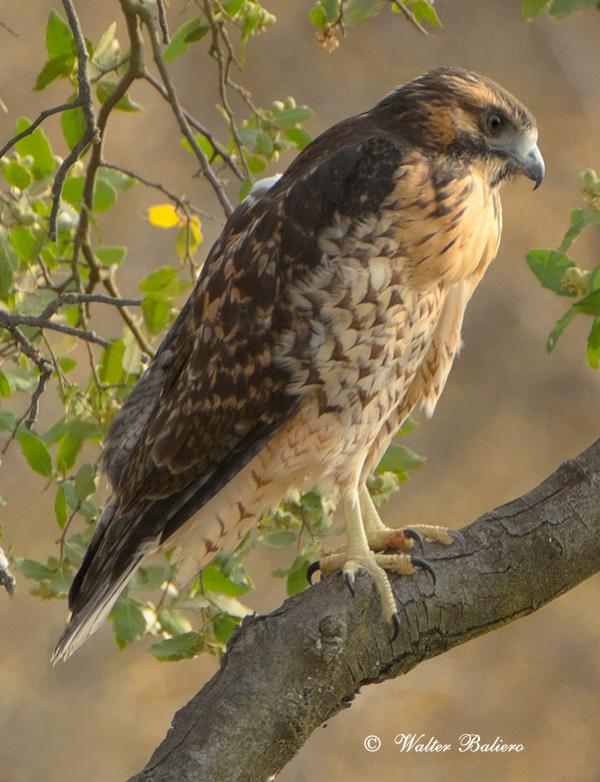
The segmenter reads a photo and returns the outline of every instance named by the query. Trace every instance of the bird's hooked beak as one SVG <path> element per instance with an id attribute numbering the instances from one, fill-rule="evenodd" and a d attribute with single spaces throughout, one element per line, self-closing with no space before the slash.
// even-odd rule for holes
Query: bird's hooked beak
<path id="1" fill-rule="evenodd" d="M 545 166 L 543 158 L 537 144 L 538 136 L 537 132 L 524 136 L 519 136 L 516 142 L 507 150 L 517 170 L 521 172 L 535 183 L 534 190 L 539 187 L 544 177 L 545 171 Z"/>

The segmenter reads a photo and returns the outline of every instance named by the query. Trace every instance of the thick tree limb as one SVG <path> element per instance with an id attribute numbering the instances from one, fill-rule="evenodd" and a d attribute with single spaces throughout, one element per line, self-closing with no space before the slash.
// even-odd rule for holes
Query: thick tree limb
<path id="1" fill-rule="evenodd" d="M 404 674 L 424 660 L 531 613 L 600 570 L 600 440 L 577 458 L 565 463 L 532 492 L 489 513 L 464 529 L 464 547 L 429 546 L 426 553 L 438 573 L 435 591 L 425 573 L 409 578 L 395 577 L 394 587 L 402 618 L 402 631 L 392 645 L 389 628 L 381 621 L 378 600 L 366 575 L 357 579 L 357 597 L 352 599 L 339 574 L 288 600 L 270 615 L 247 618 L 230 645 L 220 670 L 187 705 L 176 714 L 171 729 L 143 771 L 129 782 L 160 782 L 206 780 L 213 782 L 262 782 L 280 770 L 296 753 L 314 729 L 351 701 L 361 686 Z"/>

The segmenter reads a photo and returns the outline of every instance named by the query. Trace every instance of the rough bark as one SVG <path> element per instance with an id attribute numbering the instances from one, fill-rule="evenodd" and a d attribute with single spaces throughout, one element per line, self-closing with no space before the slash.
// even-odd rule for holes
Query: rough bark
<path id="1" fill-rule="evenodd" d="M 379 605 L 367 575 L 358 578 L 354 600 L 339 575 L 328 577 L 312 588 L 290 599 L 269 615 L 247 618 L 231 642 L 219 672 L 176 714 L 168 734 L 145 768 L 129 782 L 161 782 L 203 780 L 214 782 L 262 782 L 278 772 L 296 754 L 313 730 L 350 702 L 361 687 L 406 673 L 420 662 L 531 613 L 600 570 L 600 440 L 576 458 L 567 462 L 531 492 L 487 514 L 463 529 L 464 543 L 449 547 L 427 544 L 426 555 L 438 574 L 435 589 L 425 572 L 410 578 L 395 577 L 393 583 L 402 619 L 402 630 L 393 644 L 390 639 L 390 628 L 381 621 Z"/>

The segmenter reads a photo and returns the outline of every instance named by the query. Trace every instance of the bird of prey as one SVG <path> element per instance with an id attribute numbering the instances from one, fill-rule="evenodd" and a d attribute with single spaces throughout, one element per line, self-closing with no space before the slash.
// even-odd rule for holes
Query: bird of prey
<path id="1" fill-rule="evenodd" d="M 384 527 L 364 485 L 405 418 L 419 405 L 431 415 L 461 343 L 460 333 L 465 307 L 498 249 L 501 230 L 500 185 L 520 172 L 539 185 L 545 173 L 534 118 L 516 98 L 488 78 L 458 68 L 440 67 L 399 87 L 368 111 L 339 122 L 309 144 L 276 182 L 267 182 L 236 209 L 210 252 L 194 289 L 151 364 L 112 423 L 104 444 L 103 467 L 114 490 L 69 593 L 71 617 L 57 645 L 55 659 L 66 659 L 101 623 L 145 554 L 177 544 L 196 554 L 198 566 L 238 538 L 257 517 L 295 489 L 337 494 L 347 527 L 346 550 L 320 558 L 321 572 L 342 569 L 350 585 L 358 570 L 369 573 L 380 596 L 385 619 L 398 625 L 398 614 L 386 570 L 410 575 L 416 568 L 409 551 L 416 537 L 451 543 L 447 529 L 417 525 L 406 531 Z"/>

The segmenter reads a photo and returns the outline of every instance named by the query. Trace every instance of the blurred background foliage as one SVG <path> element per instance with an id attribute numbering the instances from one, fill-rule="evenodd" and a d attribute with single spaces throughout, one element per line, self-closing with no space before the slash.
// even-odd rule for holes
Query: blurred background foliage
<path id="1" fill-rule="evenodd" d="M 107 494 L 97 468 L 103 433 L 176 316 L 225 217 L 258 179 L 281 171 L 314 134 L 342 117 L 365 108 L 400 81 L 447 61 L 484 71 L 516 92 L 537 114 L 550 177 L 541 193 L 505 194 L 507 222 L 499 263 L 511 259 L 507 269 L 489 273 L 500 293 L 473 305 L 470 365 L 456 367 L 446 393 L 463 411 L 455 420 L 448 401 L 426 435 L 409 424 L 401 433 L 432 462 L 429 487 L 403 501 L 403 519 L 457 524 L 526 488 L 581 444 L 592 425 L 592 379 L 582 374 L 581 345 L 587 337 L 587 360 L 594 369 L 600 364 L 600 273 L 597 265 L 600 183 L 590 168 L 576 182 L 576 170 L 596 163 L 599 96 L 590 83 L 597 69 L 598 3 L 584 0 L 524 0 L 493 9 L 472 1 L 460 9 L 441 1 L 336 0 L 263 6 L 251 0 L 146 5 L 156 20 L 144 45 L 145 71 L 140 70 L 140 44 L 125 23 L 130 1 L 96 9 L 77 2 L 83 48 L 63 7 L 43 2 L 46 17 L 33 20 L 17 8 L 0 14 L 8 78 L 1 88 L 0 291 L 0 428 L 4 434 L 3 543 L 20 586 L 19 606 L 28 581 L 36 598 L 64 598 Z M 311 493 L 289 498 L 227 555 L 221 555 L 183 590 L 176 587 L 169 557 L 142 567 L 110 617 L 119 647 L 151 635 L 145 646 L 161 662 L 194 657 L 206 651 L 220 655 L 239 620 L 250 610 L 261 610 L 306 587 L 305 571 L 324 539 L 336 534 L 331 500 Z M 5 745 L 0 740 L 0 779 L 36 779 L 41 760 L 25 758 L 13 737 L 18 723 L 30 739 L 59 690 L 64 709 L 96 697 L 100 718 L 87 731 L 130 730 L 138 712 L 138 746 L 125 735 L 113 760 L 82 755 L 60 778 L 115 779 L 137 768 L 165 729 L 171 710 L 186 697 L 164 698 L 153 721 L 133 707 L 113 725 L 108 714 L 122 691 L 124 658 L 116 657 L 105 693 L 94 669 L 112 657 L 106 646 L 87 652 L 65 672 L 39 673 L 64 618 L 64 602 L 26 603 L 21 628 L 11 606 L 0 605 L 3 626 L 9 628 L 13 682 L 6 687 Z M 404 686 L 427 733 L 436 720 L 447 733 L 458 708 L 448 676 L 452 662 L 436 661 L 445 702 L 429 689 L 427 675 L 415 672 Z M 403 443 L 395 442 L 369 485 L 377 503 L 390 498 L 423 459 Z M 134 703 L 153 702 L 175 681 L 174 693 L 193 693 L 200 681 L 187 682 L 169 666 L 151 671 L 138 655 L 126 659 L 137 667 Z M 524 762 L 508 758 L 480 767 L 413 767 L 423 778 L 527 779 Z M 496 685 L 504 671 L 500 635 L 493 634 L 490 667 L 482 668 L 494 715 L 503 711 Z M 531 354 L 550 328 L 549 351 L 577 314 L 581 322 L 553 368 Z M 514 723 L 518 736 L 505 736 L 547 750 L 548 733 L 537 734 L 524 718 Z M 316 736 L 314 740 L 330 778 L 351 768 Z M 369 773 L 394 757 L 392 751 L 364 759 L 358 721 L 354 751 Z M 596 712 L 570 726 L 581 743 L 581 770 Z M 40 687 L 30 706 L 42 710 L 37 719 L 23 705 L 23 681 L 34 671 Z M 503 401 L 498 386 L 510 374 L 532 391 Z M 532 288 L 522 257 L 533 242 L 558 248 L 528 250 L 527 265 L 557 302 Z M 573 767 L 555 762 L 550 779 L 594 779 Z M 303 753 L 281 778 L 299 780 L 314 767 Z M 27 666 L 35 623 L 45 626 L 35 669 Z M 580 645 L 562 651 L 557 643 L 556 658 L 590 664 Z M 550 101 L 541 68 L 544 59 L 561 86 Z M 519 647 L 532 677 L 539 648 L 526 642 Z M 64 735 L 47 753 L 46 778 L 55 779 L 50 759 L 68 744 Z M 518 343 L 527 357 L 519 366 L 501 358 Z M 529 44 L 531 52 L 511 62 L 513 40 Z M 76 701 L 65 680 L 87 681 Z M 473 484 L 470 477 L 486 459 L 488 468 Z M 538 204 L 547 190 L 553 217 Z M 510 349 L 502 341 L 516 316 Z M 584 634 L 593 634 L 581 600 Z M 376 732 L 379 709 L 374 710 L 368 732 Z M 455 497 L 451 520 L 443 496 Z M 566 702 L 577 689 L 565 678 Z M 103 150 L 89 143 L 105 134 Z M 537 386 L 524 370 L 534 366 Z M 457 460 L 461 444 L 472 452 Z M 598 666 L 587 672 L 599 683 Z M 516 434 L 506 445 L 506 426 Z M 547 230 L 562 223 L 567 233 Z"/>

